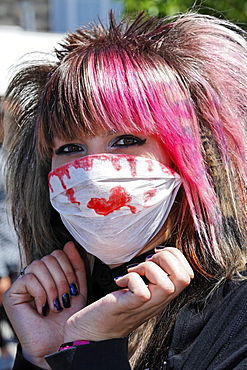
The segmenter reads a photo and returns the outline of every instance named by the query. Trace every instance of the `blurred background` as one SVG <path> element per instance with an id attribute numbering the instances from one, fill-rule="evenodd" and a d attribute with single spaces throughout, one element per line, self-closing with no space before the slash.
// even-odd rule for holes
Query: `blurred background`
<path id="1" fill-rule="evenodd" d="M 200 12 L 202 12 L 220 17 L 226 18 L 240 25 L 244 28 L 247 28 L 247 1 L 243 0 L 142 0 L 0 0 L 0 48 L 2 55 L 0 59 L 0 97 L 6 89 L 8 68 L 13 64 L 24 54 L 30 51 L 39 50 L 52 50 L 57 43 L 62 38 L 62 34 L 75 29 L 92 21 L 98 21 L 99 17 L 103 22 L 107 19 L 108 10 L 113 8 L 118 20 L 124 15 L 131 15 L 143 10 L 148 14 L 160 17 L 176 13 L 183 12 L 192 7 L 201 8 Z"/>
<path id="2" fill-rule="evenodd" d="M 53 49 L 58 47 L 64 33 L 72 31 L 81 26 L 93 21 L 97 22 L 99 17 L 103 23 L 107 20 L 109 9 L 113 9 L 117 19 L 125 15 L 131 15 L 144 10 L 147 14 L 160 17 L 182 12 L 193 7 L 200 12 L 228 19 L 247 30 L 247 0 L 202 0 L 198 1 L 192 0 L 0 0 L 0 98 L 4 94 L 15 65 L 20 63 L 28 58 L 33 58 L 32 52 L 40 51 L 40 58 L 49 54 L 49 58 L 54 58 Z M 11 225 L 5 198 L 3 172 L 2 174 L 3 161 L 1 155 L 1 145 L 3 138 L 0 116 L 0 370 L 11 370 L 15 353 L 17 340 L 6 317 L 1 301 L 2 294 L 19 275 L 19 258 L 16 237 Z"/>
<path id="3" fill-rule="evenodd" d="M 97 21 L 98 17 L 102 19 L 106 18 L 109 9 L 114 9 L 116 14 L 119 16 L 123 14 L 131 14 L 143 10 L 152 15 L 163 16 L 185 11 L 193 6 L 202 8 L 204 13 L 212 14 L 217 14 L 227 18 L 232 21 L 239 23 L 246 23 L 247 17 L 247 1 L 243 0 L 151 0 L 0 0 L 0 25 L 5 26 L 18 26 L 27 31 L 36 31 L 55 32 L 62 33 L 73 30 L 83 24 L 93 21 Z"/>

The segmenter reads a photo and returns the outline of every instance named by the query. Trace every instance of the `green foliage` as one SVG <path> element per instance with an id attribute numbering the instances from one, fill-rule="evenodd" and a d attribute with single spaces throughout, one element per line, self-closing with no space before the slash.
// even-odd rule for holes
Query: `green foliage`
<path id="1" fill-rule="evenodd" d="M 233 22 L 238 24 L 246 29 L 247 27 L 247 1 L 243 0 L 206 0 L 202 1 L 188 0 L 123 0 L 125 8 L 125 15 L 131 15 L 143 10 L 144 10 L 150 15 L 154 15 L 160 17 L 171 15 L 182 12 L 193 8 L 201 13 L 215 15 L 215 16 L 225 18 Z"/>

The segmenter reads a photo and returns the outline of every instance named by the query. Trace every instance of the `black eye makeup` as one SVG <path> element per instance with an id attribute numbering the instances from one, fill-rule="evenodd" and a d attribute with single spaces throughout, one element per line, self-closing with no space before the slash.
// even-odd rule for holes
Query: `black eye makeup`
<path id="1" fill-rule="evenodd" d="M 145 144 L 146 140 L 147 139 L 142 139 L 139 137 L 132 135 L 122 135 L 115 138 L 114 139 L 111 144 L 111 146 L 120 148 L 123 147 L 128 147 L 136 145 L 139 146 Z"/>
<path id="2" fill-rule="evenodd" d="M 70 143 L 72 144 L 67 144 L 63 145 L 57 149 L 55 150 L 55 154 L 58 155 L 68 154 L 72 153 L 81 152 L 85 151 L 83 147 L 84 146 L 82 146 L 78 144 Z"/>

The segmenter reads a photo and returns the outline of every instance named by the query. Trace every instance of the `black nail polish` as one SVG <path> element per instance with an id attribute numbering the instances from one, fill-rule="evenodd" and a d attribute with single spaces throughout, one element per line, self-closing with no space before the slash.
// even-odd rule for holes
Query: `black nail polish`
<path id="1" fill-rule="evenodd" d="M 167 247 L 160 245 L 162 246 L 156 246 L 155 249 L 157 250 L 161 250 L 166 248 Z"/>
<path id="2" fill-rule="evenodd" d="M 78 291 L 77 287 L 75 283 L 71 283 L 73 284 L 70 284 L 69 289 L 70 287 L 70 296 L 71 296 L 73 297 L 78 295 Z"/>
<path id="3" fill-rule="evenodd" d="M 138 266 L 138 263 L 134 263 L 129 265 L 128 264 L 127 269 L 132 268 Z"/>
<path id="4" fill-rule="evenodd" d="M 62 309 L 62 307 L 61 306 L 58 298 L 57 297 L 54 301 L 54 306 L 57 311 L 61 311 Z"/>
<path id="5" fill-rule="evenodd" d="M 42 316 L 46 317 L 47 315 L 48 308 L 48 304 L 46 302 L 42 307 Z"/>
<path id="6" fill-rule="evenodd" d="M 125 275 L 122 275 L 120 276 L 114 278 L 115 281 L 124 276 Z"/>
<path id="7" fill-rule="evenodd" d="M 151 254 L 149 255 L 144 259 L 146 260 L 151 259 L 154 255 L 155 254 Z"/>
<path id="8" fill-rule="evenodd" d="M 69 308 L 70 306 L 70 298 L 68 293 L 65 293 L 62 297 L 62 301 L 64 308 Z"/>

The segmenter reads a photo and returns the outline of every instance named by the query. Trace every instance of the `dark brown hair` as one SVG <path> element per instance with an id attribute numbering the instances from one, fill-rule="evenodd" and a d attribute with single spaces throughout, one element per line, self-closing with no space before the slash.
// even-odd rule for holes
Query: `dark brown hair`
<path id="1" fill-rule="evenodd" d="M 246 107 L 247 95 L 247 46 L 245 32 L 230 23 L 208 16 L 188 13 L 172 19 L 157 20 L 140 14 L 133 22 L 124 21 L 117 25 L 111 13 L 109 27 L 93 26 L 68 34 L 57 53 L 57 61 L 52 64 L 42 62 L 23 69 L 13 78 L 5 97 L 5 147 L 8 152 L 7 169 L 7 184 L 8 194 L 12 201 L 13 216 L 20 243 L 26 254 L 27 262 L 39 258 L 57 248 L 63 248 L 65 242 L 72 239 L 56 212 L 50 206 L 47 179 L 50 169 L 54 137 L 71 138 L 77 135 L 95 135 L 100 128 L 121 130 L 132 129 L 159 135 L 165 149 L 172 159 L 183 182 L 169 219 L 176 219 L 168 241 L 183 252 L 195 271 L 195 280 L 159 317 L 155 318 L 130 336 L 136 350 L 132 358 L 136 369 L 143 369 L 148 360 L 152 369 L 159 369 L 164 358 L 175 318 L 181 307 L 188 302 L 207 296 L 211 290 L 225 278 L 239 277 L 246 264 L 246 226 L 247 206 L 245 185 L 247 181 Z"/>

